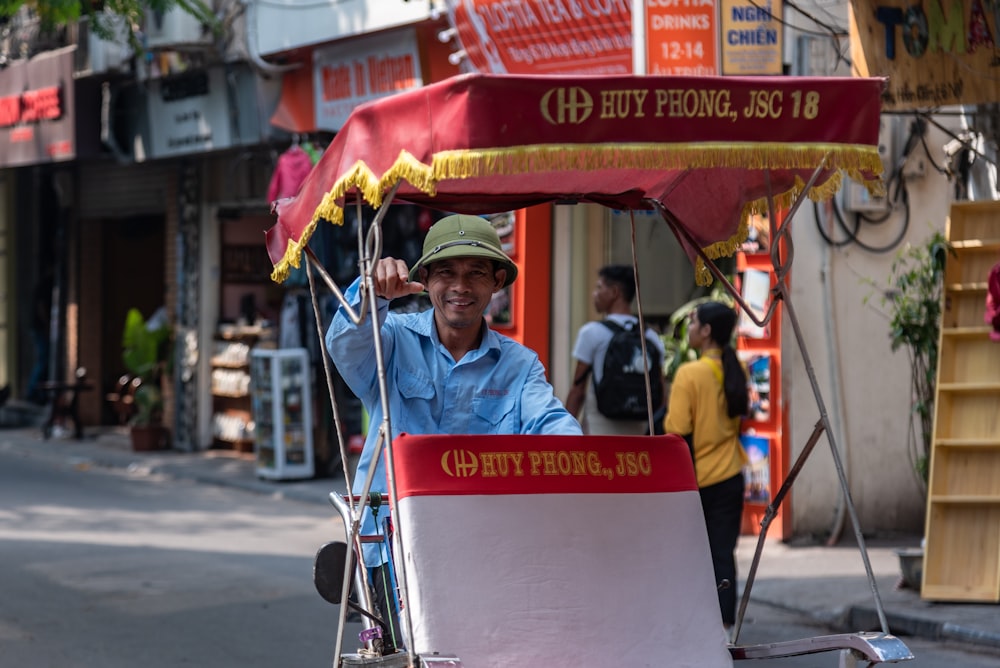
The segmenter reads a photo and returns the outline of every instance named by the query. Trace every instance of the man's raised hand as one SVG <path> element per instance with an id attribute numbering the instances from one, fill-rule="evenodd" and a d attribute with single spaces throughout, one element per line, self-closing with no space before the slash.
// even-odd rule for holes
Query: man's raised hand
<path id="1" fill-rule="evenodd" d="M 409 270 L 404 260 L 390 257 L 386 257 L 377 261 L 374 274 L 375 295 L 391 300 L 400 297 L 422 292 L 426 289 L 421 282 L 409 282 Z"/>

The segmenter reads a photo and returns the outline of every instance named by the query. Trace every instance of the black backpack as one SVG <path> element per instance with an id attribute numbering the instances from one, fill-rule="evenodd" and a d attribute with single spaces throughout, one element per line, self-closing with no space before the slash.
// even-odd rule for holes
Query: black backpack
<path id="1" fill-rule="evenodd" d="M 605 320 L 601 323 L 613 332 L 604 357 L 603 370 L 600 381 L 594 376 L 594 388 L 598 409 L 606 418 L 623 420 L 647 420 L 646 382 L 643 363 L 641 334 L 637 325 L 625 328 L 610 320 Z M 647 353 L 649 357 L 649 377 L 654 411 L 659 408 L 663 401 L 661 376 L 662 372 L 659 349 L 647 338 Z"/>

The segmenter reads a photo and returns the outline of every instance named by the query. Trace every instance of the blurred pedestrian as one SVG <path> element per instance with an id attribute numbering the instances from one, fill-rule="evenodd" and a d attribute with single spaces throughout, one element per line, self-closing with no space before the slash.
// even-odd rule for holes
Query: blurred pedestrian
<path id="1" fill-rule="evenodd" d="M 727 629 L 735 624 L 737 575 L 735 552 L 741 528 L 744 497 L 743 469 L 748 460 L 740 441 L 740 420 L 749 410 L 749 396 L 747 374 L 732 345 L 732 338 L 737 319 L 737 312 L 721 302 L 705 302 L 691 313 L 688 335 L 690 347 L 699 351 L 699 359 L 680 365 L 672 383 L 664 431 L 682 436 L 691 448 L 708 534 L 716 580 L 720 585 L 727 580 L 729 586 L 719 586 L 719 601 L 723 622 Z"/>
<path id="2" fill-rule="evenodd" d="M 647 328 L 645 333 L 647 362 L 643 363 L 638 317 L 632 314 L 632 304 L 636 292 L 633 267 L 624 265 L 606 265 L 599 270 L 592 297 L 595 310 L 606 317 L 602 320 L 585 323 L 579 330 L 573 352 L 576 363 L 572 385 L 566 400 L 567 411 L 579 418 L 585 433 L 599 435 L 641 435 L 650 432 L 646 393 L 646 371 L 648 367 L 654 419 L 662 424 L 666 381 L 661 371 L 666 349 L 654 329 Z"/>

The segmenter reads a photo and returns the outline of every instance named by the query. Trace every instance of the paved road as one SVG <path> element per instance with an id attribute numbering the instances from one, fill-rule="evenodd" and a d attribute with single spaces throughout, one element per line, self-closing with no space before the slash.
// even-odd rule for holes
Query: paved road
<path id="1" fill-rule="evenodd" d="M 180 666 L 330 666 L 332 659 L 336 608 L 323 602 L 313 589 L 311 579 L 312 558 L 318 546 L 335 536 L 336 526 L 324 507 L 177 480 L 157 481 L 137 470 L 121 473 L 69 464 L 54 468 L 51 462 L 0 454 L 0 667 L 122 668 Z"/>
<path id="2" fill-rule="evenodd" d="M 198 482 L 194 479 L 150 473 L 139 457 L 132 469 L 95 467 L 89 458 L 31 456 L 32 449 L 0 448 L 0 668 L 51 667 L 97 668 L 191 666 L 331 666 L 336 608 L 323 603 L 311 586 L 311 560 L 319 544 L 338 536 L 339 529 L 327 504 L 290 498 L 283 487 L 271 493 Z M 740 640 L 744 644 L 809 637 L 830 632 L 802 613 L 752 601 Z M 917 658 L 905 665 L 918 667 L 983 668 L 1000 665 L 1000 654 L 975 654 L 962 647 L 905 637 Z M 752 668 L 835 668 L 838 656 L 829 654 L 752 662 Z"/>

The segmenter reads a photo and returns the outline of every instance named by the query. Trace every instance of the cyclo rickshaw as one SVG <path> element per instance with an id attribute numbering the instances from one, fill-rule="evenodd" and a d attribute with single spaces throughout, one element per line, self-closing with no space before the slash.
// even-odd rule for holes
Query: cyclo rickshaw
<path id="1" fill-rule="evenodd" d="M 786 283 L 794 252 L 788 226 L 803 201 L 830 199 L 846 176 L 878 193 L 882 166 L 877 149 L 882 79 L 464 75 L 362 105 L 352 113 L 295 197 L 274 203 L 278 222 L 265 235 L 277 282 L 304 261 L 318 318 L 315 294 L 325 286 L 346 306 L 342 293 L 307 243 L 318 225 L 343 223 L 346 206 L 376 212 L 356 230 L 364 297 L 352 320 L 372 326 L 385 418 L 377 426 L 376 454 L 386 458 L 388 494 L 369 494 L 375 466 L 356 495 L 346 462 L 347 493 L 329 495 L 344 522 L 347 543 L 331 542 L 318 551 L 314 575 L 320 594 L 340 605 L 334 665 L 424 666 L 731 666 L 734 661 L 834 651 L 841 666 L 902 661 L 913 657 L 905 644 L 890 634 L 843 467 Z M 692 462 L 685 443 L 676 437 L 393 435 L 385 390 L 389 383 L 381 354 L 371 269 L 382 251 L 381 223 L 391 203 L 415 204 L 450 213 L 493 214 L 540 204 L 585 203 L 658 213 L 693 261 L 699 283 L 719 281 L 753 322 L 764 327 L 781 301 L 807 368 L 819 415 L 811 436 L 766 510 L 731 641 L 719 623 L 716 588 Z M 828 439 L 882 629 L 755 645 L 737 643 L 769 524 L 805 461 L 822 435 Z M 405 651 L 385 654 L 365 568 L 359 565 L 363 542 L 381 538 L 360 534 L 360 511 L 366 504 L 392 508 L 392 553 Z M 766 212 L 771 226 L 770 258 L 777 278 L 766 313 L 756 314 L 713 261 L 735 252 L 747 235 L 748 218 Z M 363 629 L 357 639 L 346 637 L 348 609 L 360 611 Z M 329 356 L 323 355 L 328 382 L 332 377 Z M 640 332 L 645 328 L 639 291 Z"/>

